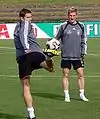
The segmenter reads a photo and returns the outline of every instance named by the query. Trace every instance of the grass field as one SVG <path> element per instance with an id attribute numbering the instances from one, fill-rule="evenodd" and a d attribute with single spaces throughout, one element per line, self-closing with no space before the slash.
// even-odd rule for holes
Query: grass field
<path id="1" fill-rule="evenodd" d="M 86 94 L 90 101 L 88 102 L 83 102 L 79 100 L 79 97 L 77 87 L 77 79 L 76 74 L 74 70 L 71 70 L 70 75 L 70 83 L 71 101 L 70 103 L 66 103 L 64 102 L 63 93 L 61 85 L 61 81 L 62 73 L 60 66 L 60 56 L 58 57 L 54 57 L 55 67 L 55 73 L 50 73 L 44 70 L 40 70 L 33 72 L 33 74 L 31 78 L 31 86 L 32 94 L 34 101 L 36 111 L 37 119 L 100 119 L 100 39 L 89 39 L 88 42 L 88 54 L 85 58 L 85 66 L 86 90 Z M 0 40 L 0 119 L 25 119 L 26 113 L 25 106 L 23 101 L 21 89 L 21 85 L 18 76 L 17 65 L 15 59 L 15 52 L 12 40 Z M 14 5 L 18 4 L 20 6 L 31 4 L 58 4 L 62 3 L 75 4 L 85 5 L 90 4 L 96 5 L 94 4 L 100 4 L 100 0 L 83 0 L 85 1 L 77 0 L 26 0 L 0 0 L 0 6 L 4 5 L 5 7 L 10 8 L 10 5 Z M 39 40 L 39 41 L 42 46 L 43 47 L 45 43 L 45 40 Z"/>
<path id="2" fill-rule="evenodd" d="M 79 97 L 77 87 L 76 78 L 77 80 L 76 74 L 74 70 L 71 70 L 70 77 L 70 82 L 71 102 L 69 103 L 65 103 L 63 97 L 63 92 L 61 86 L 61 76 L 60 61 L 60 57 L 55 57 L 54 59 L 56 72 L 54 73 L 50 73 L 46 71 L 42 70 L 35 71 L 31 77 L 32 95 L 34 99 L 35 107 L 36 111 L 37 119 L 100 119 L 100 40 L 98 39 L 89 39 L 88 42 L 88 54 L 85 59 L 85 68 L 86 88 L 86 93 L 90 101 L 88 102 L 83 102 L 79 100 Z M 25 117 L 26 112 L 25 107 L 22 96 L 21 87 L 20 82 L 17 75 L 17 65 L 15 59 L 15 53 L 12 40 L 1 40 L 0 43 L 0 119 L 24 119 Z M 40 44 L 42 44 L 43 47 L 45 42 L 46 41 L 41 40 L 39 40 Z"/>

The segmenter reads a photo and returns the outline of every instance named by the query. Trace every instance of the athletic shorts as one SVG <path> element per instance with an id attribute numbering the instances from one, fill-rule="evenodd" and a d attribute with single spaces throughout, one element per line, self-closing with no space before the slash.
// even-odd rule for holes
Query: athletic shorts
<path id="1" fill-rule="evenodd" d="M 31 75 L 32 71 L 36 69 L 42 68 L 40 65 L 41 62 L 45 61 L 45 57 L 42 53 L 38 52 L 34 52 L 21 56 L 18 58 L 17 59 L 18 64 L 19 74 L 20 79 L 24 79 L 24 77 L 29 77 L 27 76 Z"/>
<path id="2" fill-rule="evenodd" d="M 75 71 L 76 70 L 81 67 L 84 67 L 84 60 L 83 59 L 81 60 L 61 60 L 61 68 L 66 68 L 71 69 L 72 65 Z"/>

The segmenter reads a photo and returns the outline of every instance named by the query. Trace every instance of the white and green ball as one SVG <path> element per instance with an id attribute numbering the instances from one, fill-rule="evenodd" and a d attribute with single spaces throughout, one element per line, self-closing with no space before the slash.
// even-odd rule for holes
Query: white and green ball
<path id="1" fill-rule="evenodd" d="M 46 46 L 48 49 L 57 50 L 60 48 L 60 42 L 54 38 L 51 39 L 46 42 Z"/>

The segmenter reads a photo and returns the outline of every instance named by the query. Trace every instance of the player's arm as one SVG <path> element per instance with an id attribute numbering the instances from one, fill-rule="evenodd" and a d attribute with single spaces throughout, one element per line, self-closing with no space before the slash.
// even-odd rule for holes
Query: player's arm
<path id="1" fill-rule="evenodd" d="M 29 22 L 27 21 L 23 21 L 23 23 L 21 25 L 20 29 L 20 33 L 19 38 L 20 36 L 20 41 L 24 49 L 25 53 L 29 53 L 30 51 L 28 40 L 28 36 L 29 26 Z"/>
<path id="2" fill-rule="evenodd" d="M 82 38 L 81 43 L 81 53 L 82 55 L 86 55 L 87 53 L 87 38 L 86 31 L 84 25 L 83 26 Z"/>
<path id="3" fill-rule="evenodd" d="M 55 40 L 56 38 L 57 40 L 61 39 L 63 28 L 62 30 L 62 25 L 60 25 L 55 36 Z"/>

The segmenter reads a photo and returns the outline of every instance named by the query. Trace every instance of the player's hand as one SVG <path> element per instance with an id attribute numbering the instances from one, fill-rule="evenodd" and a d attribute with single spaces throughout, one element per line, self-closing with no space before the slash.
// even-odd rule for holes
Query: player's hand
<path id="1" fill-rule="evenodd" d="M 81 58 L 84 59 L 84 57 L 87 55 L 85 54 L 81 54 Z"/>

